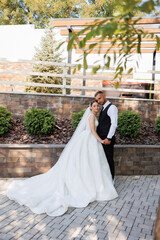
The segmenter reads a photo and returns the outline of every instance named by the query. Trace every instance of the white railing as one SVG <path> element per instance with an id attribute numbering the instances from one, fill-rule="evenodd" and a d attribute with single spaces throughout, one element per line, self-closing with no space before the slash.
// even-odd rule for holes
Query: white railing
<path id="1" fill-rule="evenodd" d="M 58 77 L 62 79 L 62 84 L 46 84 L 29 82 L 5 81 L 0 81 L 0 85 L 9 85 L 12 87 L 12 91 L 14 91 L 14 86 L 35 86 L 39 87 L 56 88 L 61 88 L 62 90 L 62 94 L 66 96 L 66 89 L 70 89 L 72 90 L 76 89 L 78 90 L 82 90 L 83 94 L 85 90 L 91 90 L 95 91 L 100 90 L 114 91 L 118 92 L 129 93 L 160 94 L 160 91 L 148 89 L 150 90 L 135 89 L 132 85 L 132 89 L 123 87 L 122 86 L 116 89 L 111 87 L 101 87 L 85 86 L 71 85 L 67 85 L 67 79 L 77 79 L 77 81 L 80 79 L 85 81 L 90 80 L 105 81 L 109 81 L 113 83 L 117 83 L 118 79 L 112 81 L 113 77 L 109 76 L 107 78 L 107 74 L 112 75 L 113 75 L 115 71 L 114 68 L 110 68 L 110 69 L 103 72 L 100 74 L 106 75 L 106 77 L 99 77 L 95 75 L 91 75 L 78 74 L 80 75 L 74 74 L 69 74 L 67 73 L 69 68 L 73 68 L 77 65 L 75 64 L 59 63 L 55 62 L 37 61 L 24 60 L 12 61 L 8 61 L 10 60 L 0 58 L 0 63 L 6 64 L 23 63 L 35 64 L 52 65 L 58 66 L 63 68 L 63 73 L 61 74 L 51 73 L 47 73 L 28 71 L 21 71 L 5 69 L 0 69 L 0 75 L 4 74 L 19 75 L 29 76 L 30 75 L 39 76 L 43 76 Z M 151 80 L 149 79 L 140 79 L 126 78 L 127 76 L 130 77 L 134 77 L 130 74 L 129 76 L 126 72 L 122 77 L 121 83 L 130 83 L 131 85 L 136 83 L 139 84 L 158 84 L 160 87 L 160 79 Z M 137 73 L 152 74 L 156 74 L 156 75 L 160 74 L 160 71 L 140 71 Z M 94 67 L 90 65 L 87 67 L 91 68 Z"/>

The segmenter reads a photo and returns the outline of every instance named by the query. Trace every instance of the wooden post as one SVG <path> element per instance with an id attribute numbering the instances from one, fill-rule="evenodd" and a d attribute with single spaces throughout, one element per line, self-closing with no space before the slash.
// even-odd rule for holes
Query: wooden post
<path id="1" fill-rule="evenodd" d="M 63 75 L 64 73 L 63 82 L 63 87 L 62 94 L 65 95 L 66 95 L 66 71 L 67 73 L 66 68 L 68 66 L 65 65 L 63 69 Z"/>

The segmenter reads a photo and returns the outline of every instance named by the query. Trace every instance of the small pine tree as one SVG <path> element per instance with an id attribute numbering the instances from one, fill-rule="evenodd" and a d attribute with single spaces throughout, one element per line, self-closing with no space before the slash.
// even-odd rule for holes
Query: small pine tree
<path id="1" fill-rule="evenodd" d="M 60 52 L 55 50 L 58 45 L 58 44 L 54 38 L 52 28 L 48 28 L 45 32 L 45 36 L 43 37 L 42 38 L 40 48 L 36 48 L 36 52 L 34 56 L 33 60 L 38 61 L 58 62 L 62 62 L 64 60 L 61 56 Z M 35 76 L 33 75 L 29 77 L 28 76 L 27 81 L 37 83 L 56 84 L 62 84 L 62 78 L 57 77 L 45 76 Z M 46 72 L 61 74 L 63 71 L 62 67 L 57 66 L 53 65 L 35 64 L 34 63 L 32 72 L 37 72 L 48 73 Z M 30 86 L 32 87 L 27 87 L 26 90 L 28 92 L 34 91 L 40 93 L 62 93 L 62 89 L 60 88 L 56 88 L 38 87 L 34 87 Z"/>

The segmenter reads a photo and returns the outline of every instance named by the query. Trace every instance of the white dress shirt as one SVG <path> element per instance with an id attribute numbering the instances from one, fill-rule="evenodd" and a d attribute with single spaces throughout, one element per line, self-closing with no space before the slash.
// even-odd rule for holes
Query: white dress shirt
<path id="1" fill-rule="evenodd" d="M 107 112 L 107 113 L 111 120 L 111 124 L 110 129 L 108 133 L 107 138 L 111 139 L 114 135 L 117 127 L 118 115 L 118 110 L 116 106 L 112 104 L 109 108 Z M 103 106 L 103 112 L 104 110 L 110 103 L 108 100 Z"/>

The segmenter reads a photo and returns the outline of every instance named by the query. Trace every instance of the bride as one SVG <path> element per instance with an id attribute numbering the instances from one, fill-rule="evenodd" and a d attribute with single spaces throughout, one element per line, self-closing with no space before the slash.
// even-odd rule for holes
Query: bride
<path id="1" fill-rule="evenodd" d="M 94 100 L 85 112 L 78 126 L 71 139 L 64 149 L 58 161 L 48 172 L 23 180 L 16 180 L 11 183 L 7 191 L 8 198 L 28 207 L 36 214 L 46 213 L 50 216 L 58 216 L 63 214 L 67 211 L 68 207 L 74 207 L 79 208 L 86 207 L 91 202 L 96 200 L 99 201 L 111 200 L 117 197 L 118 195 L 112 183 L 112 178 L 102 145 L 103 141 L 96 133 L 96 129 L 98 122 L 96 115 L 100 109 L 98 103 Z"/>

